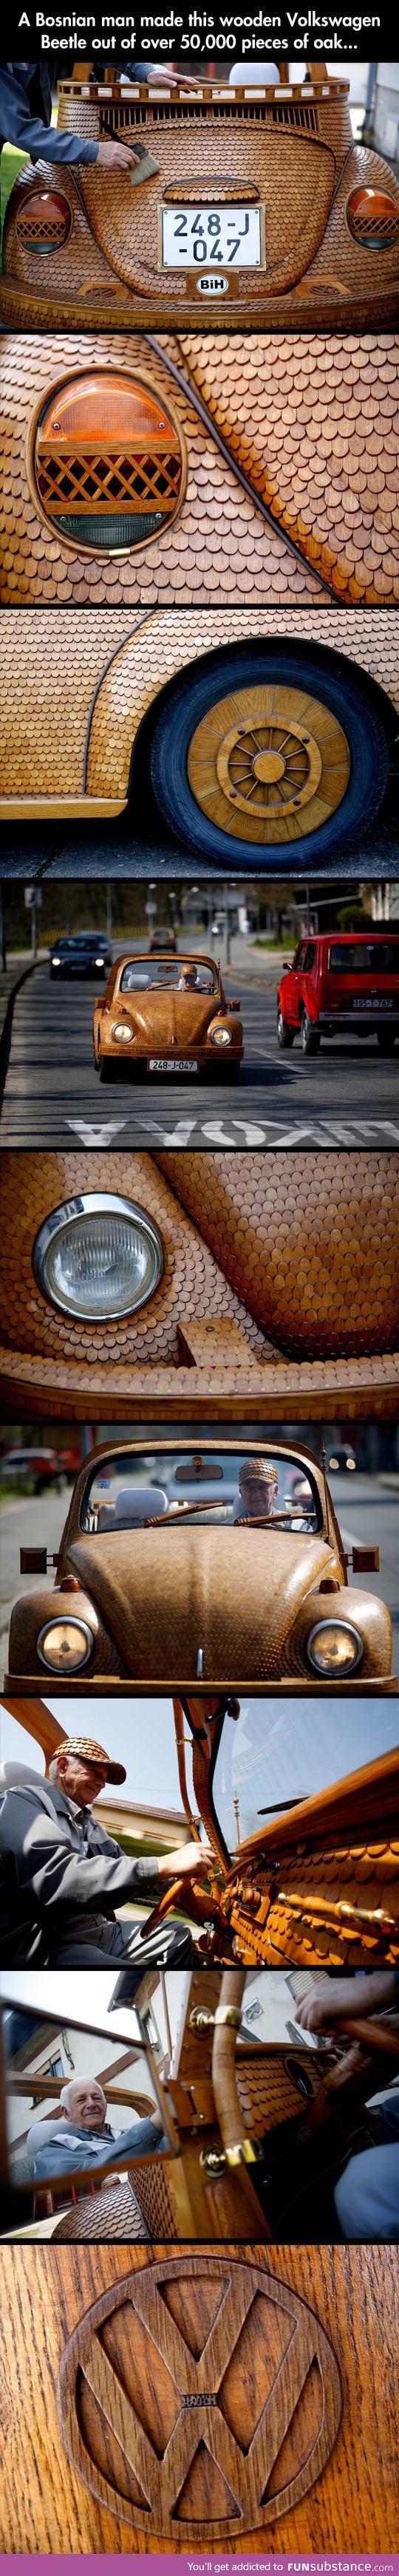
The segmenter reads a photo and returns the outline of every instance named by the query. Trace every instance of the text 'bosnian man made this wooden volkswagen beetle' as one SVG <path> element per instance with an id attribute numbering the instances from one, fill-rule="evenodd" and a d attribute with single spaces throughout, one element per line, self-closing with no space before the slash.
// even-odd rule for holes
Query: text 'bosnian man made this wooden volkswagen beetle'
<path id="1" fill-rule="evenodd" d="M 46 1671 L 56 1690 L 67 1690 L 77 1673 L 82 1691 L 95 1689 L 99 1679 L 190 1686 L 265 1684 L 302 1686 L 338 1682 L 365 1689 L 390 1686 L 392 1635 L 388 1609 L 371 1594 L 347 1587 L 348 1554 L 343 1545 L 323 1468 L 307 1449 L 265 1443 L 206 1442 L 200 1453 L 175 1442 L 151 1441 L 151 1449 L 114 1441 L 96 1452 L 77 1479 L 56 1564 L 56 1589 L 47 1584 L 47 1550 L 21 1550 L 21 1573 L 43 1574 L 41 1588 L 18 1602 L 11 1615 L 8 1687 L 33 1682 Z M 378 1550 L 353 1546 L 351 1561 L 354 1574 L 378 1570 Z"/>
<path id="2" fill-rule="evenodd" d="M 172 958 L 167 951 L 158 956 L 125 955 L 115 960 L 104 995 L 95 998 L 93 1030 L 94 1061 L 102 1082 L 111 1079 L 114 1070 L 139 1067 L 141 1074 L 205 1073 L 221 1071 L 225 1080 L 237 1078 L 243 1053 L 243 1033 L 238 1001 L 226 1002 L 220 971 L 209 957 L 184 955 Z"/>
<path id="3" fill-rule="evenodd" d="M 58 127 L 81 138 L 83 159 L 77 166 L 29 162 L 20 173 L 10 199 L 5 228 L 1 309 L 13 328 L 75 327 L 84 315 L 86 327 L 105 328 L 148 320 L 167 327 L 203 328 L 209 317 L 222 328 L 278 326 L 366 328 L 396 324 L 399 299 L 399 191 L 397 177 L 378 153 L 354 142 L 349 106 L 349 81 L 329 74 L 321 61 L 307 65 L 305 80 L 289 81 L 287 65 L 253 84 L 199 74 L 189 93 L 178 81 L 130 78 L 116 65 L 99 81 L 94 66 L 76 66 L 73 78 L 59 83 Z M 98 162 L 96 148 L 104 139 L 121 141 L 135 153 L 135 165 L 108 169 Z M 94 158 L 85 162 L 87 144 L 94 148 Z"/>

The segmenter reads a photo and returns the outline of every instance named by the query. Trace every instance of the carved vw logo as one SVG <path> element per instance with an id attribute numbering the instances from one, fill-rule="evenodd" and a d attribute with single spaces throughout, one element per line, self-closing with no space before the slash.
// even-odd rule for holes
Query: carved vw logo
<path id="1" fill-rule="evenodd" d="M 191 2251 L 130 2274 L 90 2308 L 67 2345 L 57 2391 L 63 2441 L 77 2469 L 98 2498 L 127 2522 L 183 2545 L 207 2536 L 211 2542 L 268 2527 L 303 2496 L 323 2471 L 336 2438 L 341 2412 L 340 2378 L 333 2349 L 316 2315 L 273 2274 L 251 2262 Z"/>

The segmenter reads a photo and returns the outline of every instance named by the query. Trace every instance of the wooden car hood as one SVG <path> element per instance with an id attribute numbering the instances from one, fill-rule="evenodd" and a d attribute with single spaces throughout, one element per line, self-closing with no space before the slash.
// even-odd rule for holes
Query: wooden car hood
<path id="1" fill-rule="evenodd" d="M 248 1680 L 261 1680 L 277 1671 L 284 1644 L 305 1596 L 336 1561 L 323 1538 L 229 1527 L 162 1527 L 82 1537 L 70 1546 L 67 1562 L 100 1612 L 130 1676 L 139 1679 L 196 1680 L 198 1650 L 203 1654 L 203 1680 L 226 1682 L 234 1670 Z"/>
<path id="2" fill-rule="evenodd" d="M 179 1047 L 196 1042 L 200 1044 L 207 1033 L 209 1024 L 220 1008 L 218 995 L 192 990 L 187 993 L 174 990 L 149 990 L 142 995 L 120 991 L 116 1005 L 117 1015 L 126 1010 L 132 1023 L 145 1045 L 162 1052 L 175 1038 Z"/>

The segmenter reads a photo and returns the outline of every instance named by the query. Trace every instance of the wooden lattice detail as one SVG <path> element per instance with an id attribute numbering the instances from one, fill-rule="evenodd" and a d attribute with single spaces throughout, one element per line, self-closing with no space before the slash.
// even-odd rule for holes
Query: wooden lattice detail
<path id="1" fill-rule="evenodd" d="M 31 248 L 51 247 L 58 248 L 66 242 L 71 228 L 71 212 L 67 201 L 49 192 L 38 193 L 26 197 L 17 211 L 16 224 L 18 239 Z"/>
<path id="2" fill-rule="evenodd" d="M 399 207 L 394 200 L 377 192 L 360 190 L 354 193 L 349 202 L 347 210 L 348 225 L 352 236 L 359 245 L 370 250 L 385 250 L 395 245 L 399 239 Z"/>
<path id="3" fill-rule="evenodd" d="M 158 455 L 142 453 L 139 448 L 130 454 L 98 452 L 79 453 L 43 450 L 38 438 L 37 447 L 37 481 L 41 502 L 53 517 L 64 515 L 67 510 L 84 514 L 89 510 L 109 514 L 110 510 L 138 508 L 143 511 L 161 510 L 165 518 L 173 513 L 178 496 L 181 477 L 181 457 L 175 450 Z"/>

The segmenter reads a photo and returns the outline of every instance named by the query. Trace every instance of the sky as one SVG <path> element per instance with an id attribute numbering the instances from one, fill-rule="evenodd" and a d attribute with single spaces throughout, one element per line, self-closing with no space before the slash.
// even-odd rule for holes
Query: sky
<path id="1" fill-rule="evenodd" d="M 118 2036 L 125 2038 L 129 2046 L 139 2032 L 136 2014 L 132 2009 L 114 2012 L 110 2020 L 108 2010 L 118 1971 L 114 1963 L 112 1971 L 102 1968 L 100 1976 L 98 1971 L 72 1970 L 61 1972 L 57 1969 L 19 1971 L 3 1970 L 0 1975 L 0 1997 L 14 2003 L 29 2005 L 33 2009 L 44 2009 L 69 2023 L 75 2020 L 92 2028 L 107 2032 L 112 2041 Z"/>

